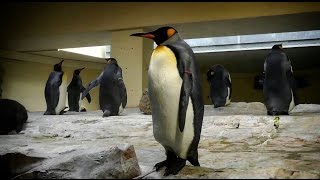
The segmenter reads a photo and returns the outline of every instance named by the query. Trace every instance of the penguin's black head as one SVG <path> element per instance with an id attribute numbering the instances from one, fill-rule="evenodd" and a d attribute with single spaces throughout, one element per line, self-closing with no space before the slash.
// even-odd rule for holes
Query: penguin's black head
<path id="1" fill-rule="evenodd" d="M 136 33 L 129 35 L 131 36 L 135 36 L 148 38 L 154 40 L 157 45 L 159 45 L 170 38 L 171 37 L 178 32 L 177 31 L 177 30 L 172 27 L 168 26 L 164 27 L 162 27 L 157 29 L 157 30 L 151 32 L 143 33 Z"/>
<path id="2" fill-rule="evenodd" d="M 61 62 L 54 65 L 54 71 L 62 72 L 62 64 L 64 60 L 61 61 Z"/>
<path id="3" fill-rule="evenodd" d="M 108 58 L 104 60 L 108 61 L 107 62 L 107 64 L 117 64 L 117 60 L 114 58 Z"/>
<path id="4" fill-rule="evenodd" d="M 273 46 L 272 49 L 277 49 L 282 50 L 283 48 L 282 49 L 282 44 L 277 44 Z"/>
<path id="5" fill-rule="evenodd" d="M 80 68 L 82 69 L 78 69 L 74 70 L 74 74 L 77 75 L 79 75 L 82 70 L 86 68 Z"/>

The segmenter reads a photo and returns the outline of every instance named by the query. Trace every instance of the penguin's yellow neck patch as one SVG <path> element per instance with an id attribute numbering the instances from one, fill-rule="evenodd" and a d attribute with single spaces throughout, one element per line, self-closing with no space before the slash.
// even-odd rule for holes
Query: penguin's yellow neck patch
<path id="1" fill-rule="evenodd" d="M 169 38 L 174 35 L 176 31 L 173 29 L 171 28 L 167 30 L 167 32 L 168 38 Z"/>

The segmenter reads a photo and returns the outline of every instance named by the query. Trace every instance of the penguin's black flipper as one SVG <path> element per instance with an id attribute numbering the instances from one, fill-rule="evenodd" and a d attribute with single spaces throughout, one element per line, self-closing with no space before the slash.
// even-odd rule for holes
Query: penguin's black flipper
<path id="1" fill-rule="evenodd" d="M 85 98 L 91 89 L 100 84 L 102 76 L 103 76 L 103 72 L 102 72 L 97 79 L 96 79 L 89 83 L 89 84 L 85 90 L 83 91 L 81 99 L 82 100 Z"/>
<path id="2" fill-rule="evenodd" d="M 127 101 L 127 93 L 125 85 L 123 80 L 121 79 L 118 80 L 118 85 L 120 90 L 120 94 L 122 106 L 123 108 L 126 107 Z"/>
<path id="3" fill-rule="evenodd" d="M 193 86 L 193 80 L 191 68 L 191 63 L 194 58 L 190 52 L 183 51 L 183 47 L 187 44 L 180 44 L 177 46 L 166 45 L 174 52 L 176 58 L 178 71 L 179 71 L 179 74 L 183 81 L 180 93 L 179 105 L 178 116 L 179 128 L 181 132 L 183 132 L 185 124 L 186 114 L 188 106 L 189 100 Z"/>
<path id="4" fill-rule="evenodd" d="M 91 103 L 91 97 L 89 93 L 88 92 L 86 96 L 85 96 L 88 102 Z M 82 94 L 85 90 L 85 88 L 83 86 L 81 92 L 82 90 Z"/>
<path id="5" fill-rule="evenodd" d="M 192 87 L 192 76 L 191 72 L 185 72 L 183 76 L 183 82 L 181 87 L 179 105 L 178 118 L 179 124 L 179 128 L 181 132 L 183 132 L 185 124 L 186 115 L 189 99 L 191 93 Z"/>

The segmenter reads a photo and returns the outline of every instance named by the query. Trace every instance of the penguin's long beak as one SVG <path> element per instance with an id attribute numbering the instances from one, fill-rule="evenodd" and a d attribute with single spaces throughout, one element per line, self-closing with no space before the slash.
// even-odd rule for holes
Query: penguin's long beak
<path id="1" fill-rule="evenodd" d="M 78 70 L 81 71 L 86 68 L 84 67 Z"/>
<path id="2" fill-rule="evenodd" d="M 59 66 L 61 66 L 64 60 L 62 60 L 59 64 Z"/>
<path id="3" fill-rule="evenodd" d="M 149 33 L 136 33 L 129 35 L 131 36 L 135 36 L 149 38 L 150 39 L 154 39 L 155 37 L 153 34 Z"/>

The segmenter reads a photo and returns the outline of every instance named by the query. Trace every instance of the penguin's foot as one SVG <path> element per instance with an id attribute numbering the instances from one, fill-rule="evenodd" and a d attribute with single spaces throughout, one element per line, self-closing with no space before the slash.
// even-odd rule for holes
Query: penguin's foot
<path id="1" fill-rule="evenodd" d="M 61 115 L 62 115 L 68 111 L 63 110 L 58 114 Z"/>
<path id="2" fill-rule="evenodd" d="M 271 116 L 285 115 L 289 115 L 287 111 L 267 111 L 267 114 Z"/>
<path id="3" fill-rule="evenodd" d="M 47 111 L 43 114 L 46 115 L 56 115 L 56 113 L 55 112 Z"/>
<path id="4" fill-rule="evenodd" d="M 178 172 L 186 165 L 186 160 L 181 158 L 177 158 L 177 160 L 172 162 L 169 164 L 167 164 L 167 168 L 165 170 L 164 176 L 167 176 L 171 174 L 175 175 L 179 173 Z"/>
<path id="5" fill-rule="evenodd" d="M 83 108 L 79 111 L 81 112 L 85 112 L 88 111 L 84 108 Z"/>
<path id="6" fill-rule="evenodd" d="M 105 110 L 102 117 L 108 117 L 112 114 L 111 113 L 109 110 Z"/>
<path id="7" fill-rule="evenodd" d="M 159 171 L 162 167 L 167 166 L 168 163 L 167 162 L 169 161 L 165 160 L 161 162 L 160 162 L 156 164 L 155 163 L 154 169 L 155 167 L 156 171 Z"/>

